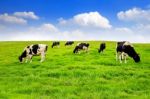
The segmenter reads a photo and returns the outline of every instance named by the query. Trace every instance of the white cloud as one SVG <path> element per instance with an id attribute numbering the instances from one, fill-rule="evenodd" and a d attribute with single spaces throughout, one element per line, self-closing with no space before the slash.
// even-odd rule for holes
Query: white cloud
<path id="1" fill-rule="evenodd" d="M 44 23 L 46 24 L 42 24 L 39 28 L 39 30 L 49 32 L 58 32 L 58 30 L 54 25 L 49 23 Z"/>
<path id="2" fill-rule="evenodd" d="M 120 34 L 123 33 L 127 33 L 125 34 L 129 33 L 131 34 L 132 33 L 134 32 L 130 29 L 125 27 L 124 27 L 120 28 L 115 28 L 115 31 L 120 32 Z"/>
<path id="3" fill-rule="evenodd" d="M 32 19 L 36 20 L 40 18 L 33 13 L 35 12 L 14 12 L 14 14 L 7 14 L 9 13 L 0 14 L 0 20 L 1 24 L 6 23 L 7 25 L 12 24 L 17 24 L 22 25 L 27 24 L 28 20 L 26 19 Z"/>
<path id="4" fill-rule="evenodd" d="M 120 20 L 129 21 L 141 23 L 141 22 L 144 23 L 149 23 L 150 21 L 150 10 L 148 9 L 149 10 L 145 10 L 138 8 L 133 8 L 131 9 L 130 9 L 126 11 L 120 11 L 117 15 Z"/>
<path id="5" fill-rule="evenodd" d="M 150 42 L 150 34 L 147 32 L 150 31 L 150 24 L 146 24 L 146 25 L 142 23 L 140 24 L 135 24 L 131 27 L 112 27 L 109 23 L 108 19 L 107 19 L 103 17 L 97 12 L 90 12 L 88 13 L 84 13 L 78 14 L 67 20 L 61 18 L 58 20 L 60 24 L 57 24 L 55 25 L 51 23 L 45 23 L 41 24 L 38 26 L 30 26 L 26 25 L 26 27 L 22 29 L 15 28 L 11 28 L 7 26 L 3 26 L 3 24 L 0 24 L 0 40 L 78 40 L 82 41 L 89 40 L 105 40 L 122 41 L 139 42 Z M 20 18 L 13 15 L 9 15 L 7 14 L 4 16 L 9 16 L 13 17 Z M 22 17 L 21 17 L 22 19 L 24 18 Z M 102 18 L 99 17 L 101 16 Z"/>
<path id="6" fill-rule="evenodd" d="M 112 27 L 109 22 L 109 20 L 101 15 L 100 13 L 96 12 L 90 12 L 88 13 L 84 13 L 78 14 L 74 16 L 73 17 L 73 18 L 66 20 L 62 18 L 59 19 L 59 24 L 64 25 L 69 24 L 73 25 L 72 24 L 78 25 L 82 27 L 86 27 L 90 28 L 88 27 L 96 28 L 94 27 L 99 28 L 107 29 Z"/>
<path id="7" fill-rule="evenodd" d="M 101 15 L 99 14 L 101 13 L 95 12 L 88 12 L 90 13 L 85 13 L 79 14 L 74 16 L 73 19 L 76 23 L 82 26 L 86 26 L 91 27 L 92 26 L 102 28 L 111 28 L 111 25 L 109 24 L 109 20 Z"/>
<path id="8" fill-rule="evenodd" d="M 3 30 L 7 28 L 5 26 L 0 24 L 0 30 Z"/>
<path id="9" fill-rule="evenodd" d="M 5 35 L 10 34 L 8 35 L 12 35 L 12 34 L 16 36 L 7 36 L 7 39 L 12 40 L 18 40 L 16 41 L 21 40 L 21 41 L 24 40 L 51 40 L 55 39 L 54 40 L 59 38 L 60 37 L 59 34 L 59 30 L 53 25 L 49 23 L 43 23 L 45 24 L 41 24 L 40 26 L 33 27 L 29 27 L 25 30 L 19 30 L 14 33 L 12 30 L 9 34 L 8 32 L 3 35 Z M 0 37 L 0 39 L 4 40 L 3 39 L 3 38 Z M 0 35 L 2 35 L 1 33 Z"/>
<path id="10" fill-rule="evenodd" d="M 67 20 L 66 20 L 61 17 L 61 18 L 58 19 L 59 23 L 59 24 L 64 25 L 62 24 L 67 24 Z"/>
<path id="11" fill-rule="evenodd" d="M 149 30 L 150 32 L 150 24 L 145 25 L 141 24 L 137 24 L 134 28 L 136 29 L 140 29 L 148 32 Z"/>
<path id="12" fill-rule="evenodd" d="M 17 17 L 10 15 L 9 16 L 6 12 L 5 14 L 1 14 L 0 17 L 0 21 L 5 23 L 18 24 L 27 24 L 27 21 L 25 19 Z"/>
<path id="13" fill-rule="evenodd" d="M 40 18 L 36 15 L 35 14 L 34 12 L 16 12 L 15 11 L 14 16 L 25 18 L 34 19 L 36 20 Z"/>
<path id="14" fill-rule="evenodd" d="M 33 27 L 32 28 L 30 27 L 25 30 L 16 30 L 14 33 L 14 30 L 6 32 L 1 33 L 0 36 L 0 40 L 35 40 L 78 40 L 82 41 L 89 40 L 104 40 L 119 41 L 123 41 L 138 42 L 150 42 L 150 36 L 149 34 L 145 36 L 145 34 L 140 33 L 142 32 L 136 32 L 139 31 L 143 28 L 138 28 L 140 29 L 136 30 L 130 28 L 124 27 L 120 27 L 103 30 L 101 29 L 97 30 L 93 30 L 95 29 L 89 31 L 85 29 L 83 30 L 79 29 L 75 29 L 67 30 L 66 31 L 58 29 L 57 27 L 50 23 L 46 23 L 39 26 Z"/>

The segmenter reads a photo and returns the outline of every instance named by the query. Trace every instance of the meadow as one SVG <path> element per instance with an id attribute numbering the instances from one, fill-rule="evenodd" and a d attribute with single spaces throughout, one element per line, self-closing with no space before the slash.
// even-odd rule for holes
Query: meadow
<path id="1" fill-rule="evenodd" d="M 140 55 L 141 59 L 141 63 L 136 63 L 129 57 L 127 61 L 127 64 L 116 62 L 115 56 L 115 52 L 116 42 L 106 42 L 106 49 L 103 53 L 99 54 L 97 49 L 102 41 L 89 41 L 90 45 L 89 49 L 89 53 L 83 52 L 79 54 L 73 54 L 73 50 L 76 44 L 81 41 L 76 41 L 74 45 L 70 46 L 64 46 L 65 42 L 64 41 L 60 42 L 60 47 L 51 48 L 52 41 L 18 41 L 14 42 L 0 42 L 0 99 L 61 99 L 150 99 L 150 44 L 142 44 L 138 43 L 134 44 L 135 49 Z M 46 56 L 46 60 L 42 63 L 40 63 L 40 56 L 33 57 L 33 63 L 22 63 L 24 64 L 19 63 L 18 57 L 22 52 L 25 46 L 32 44 L 36 44 L 38 43 L 48 44 L 49 47 Z"/>

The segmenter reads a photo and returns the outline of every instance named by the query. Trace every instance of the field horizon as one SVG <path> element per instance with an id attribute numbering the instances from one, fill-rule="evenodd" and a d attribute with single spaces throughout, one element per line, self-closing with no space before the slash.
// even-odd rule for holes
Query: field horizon
<path id="1" fill-rule="evenodd" d="M 136 63 L 129 57 L 126 64 L 124 63 L 120 64 L 119 61 L 116 61 L 115 53 L 116 41 L 106 41 L 106 50 L 102 53 L 99 54 L 97 49 L 99 48 L 101 41 L 75 41 L 75 44 L 71 46 L 64 46 L 65 41 L 60 41 L 60 47 L 51 48 L 52 41 L 0 41 L 0 98 L 7 99 L 24 99 L 28 98 L 33 99 L 67 99 L 65 98 L 72 99 L 128 99 L 126 98 L 132 99 L 136 98 L 137 99 L 149 99 L 150 97 L 150 52 L 150 43 L 133 43 L 134 48 L 140 55 L 141 59 L 141 63 Z M 19 63 L 18 57 L 22 52 L 25 47 L 31 44 L 48 44 L 48 49 L 44 63 L 40 63 L 40 56 L 35 56 L 32 63 L 22 63 L 24 64 Z M 79 54 L 74 54 L 73 51 L 75 45 L 80 42 L 87 42 L 90 44 L 88 53 L 82 52 Z"/>

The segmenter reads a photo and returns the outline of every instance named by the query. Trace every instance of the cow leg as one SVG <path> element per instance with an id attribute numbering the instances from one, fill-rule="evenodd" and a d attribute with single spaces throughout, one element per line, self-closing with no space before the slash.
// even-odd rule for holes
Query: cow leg
<path id="1" fill-rule="evenodd" d="M 29 55 L 30 64 L 32 61 L 32 56 L 34 55 Z"/>
<path id="2" fill-rule="evenodd" d="M 80 50 L 78 48 L 76 51 L 77 54 L 80 54 Z"/>
<path id="3" fill-rule="evenodd" d="M 120 63 L 122 63 L 122 56 L 120 54 L 119 57 Z"/>
<path id="4" fill-rule="evenodd" d="M 121 54 L 122 58 L 121 56 L 122 61 L 124 59 L 124 55 L 125 55 L 123 51 Z"/>
<path id="5" fill-rule="evenodd" d="M 26 58 L 25 63 L 27 63 L 28 62 L 28 58 Z"/>
<path id="6" fill-rule="evenodd" d="M 125 57 L 125 61 L 123 62 L 127 63 L 127 59 L 126 61 L 127 57 L 127 55 L 125 53 L 124 59 Z"/>
<path id="7" fill-rule="evenodd" d="M 80 52 L 82 51 L 77 51 L 78 54 L 82 53 Z"/>
<path id="8" fill-rule="evenodd" d="M 41 53 L 41 61 L 39 62 L 43 62 L 45 59 L 45 53 Z"/>
<path id="9" fill-rule="evenodd" d="M 126 58 L 127 58 L 127 54 L 123 52 L 122 53 L 122 60 L 124 60 L 124 63 L 127 63 Z"/>
<path id="10" fill-rule="evenodd" d="M 24 63 L 26 59 L 27 58 L 23 58 L 21 63 Z"/>
<path id="11" fill-rule="evenodd" d="M 87 47 L 87 52 L 89 55 L 89 49 Z"/>
<path id="12" fill-rule="evenodd" d="M 82 48 L 83 52 L 87 52 L 86 53 L 88 52 L 88 48 L 86 47 L 84 47 Z"/>
<path id="13" fill-rule="evenodd" d="M 120 63 L 122 63 L 122 53 L 120 53 L 119 56 Z"/>
<path id="14" fill-rule="evenodd" d="M 126 63 L 127 63 L 126 59 L 126 55 L 124 58 L 125 58 L 124 61 Z"/>
<path id="15" fill-rule="evenodd" d="M 116 61 L 118 61 L 119 54 L 118 56 L 118 54 L 120 53 L 116 52 Z"/>
<path id="16" fill-rule="evenodd" d="M 126 62 L 126 53 L 122 52 L 122 61 L 123 59 L 125 64 Z"/>
<path id="17" fill-rule="evenodd" d="M 88 47 L 86 50 L 86 53 L 88 53 Z"/>
<path id="18" fill-rule="evenodd" d="M 25 63 L 27 63 L 29 59 L 29 55 L 28 54 L 25 60 Z"/>

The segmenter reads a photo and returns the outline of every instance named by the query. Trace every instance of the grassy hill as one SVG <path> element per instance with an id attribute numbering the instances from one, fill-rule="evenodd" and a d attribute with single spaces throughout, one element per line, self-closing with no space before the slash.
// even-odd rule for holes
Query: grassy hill
<path id="1" fill-rule="evenodd" d="M 0 98 L 5 99 L 67 99 L 78 99 L 76 98 L 83 99 L 128 99 L 126 98 L 132 99 L 136 98 L 137 99 L 150 99 L 150 44 L 133 44 L 137 52 L 140 53 L 141 61 L 140 63 L 136 63 L 130 58 L 128 58 L 127 64 L 121 64 L 118 62 L 116 62 L 115 55 L 115 46 L 116 46 L 115 42 L 106 42 L 106 49 L 103 54 L 99 54 L 97 50 L 99 47 L 100 41 L 90 41 L 90 46 L 89 53 L 73 54 L 73 50 L 75 46 L 78 42 L 77 42 L 72 46 L 64 46 L 65 42 L 61 42 L 59 48 L 56 47 L 52 49 L 51 46 L 52 42 L 41 41 L 29 42 L 0 42 Z M 22 52 L 25 46 L 32 44 L 36 44 L 37 43 L 42 43 L 50 45 L 47 52 L 46 60 L 42 63 L 40 63 L 40 57 L 33 57 L 33 63 L 28 63 L 20 64 L 18 58 L 18 57 Z"/>

